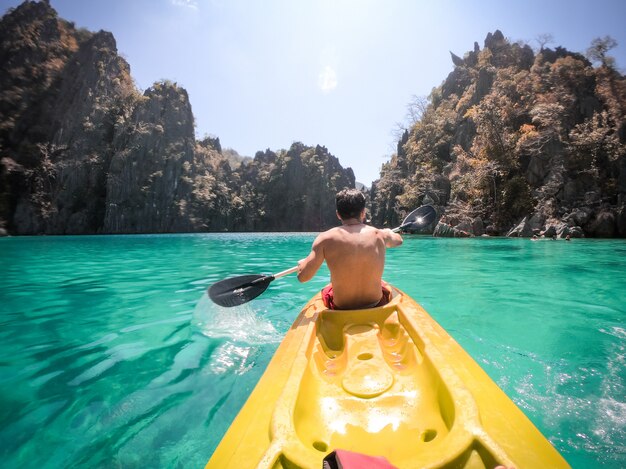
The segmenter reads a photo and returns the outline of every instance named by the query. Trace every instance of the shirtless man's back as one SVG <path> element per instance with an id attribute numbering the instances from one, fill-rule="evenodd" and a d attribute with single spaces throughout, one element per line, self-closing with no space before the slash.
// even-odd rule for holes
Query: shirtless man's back
<path id="1" fill-rule="evenodd" d="M 365 212 L 363 195 L 355 189 L 342 191 L 337 195 L 338 217 L 342 221 L 342 226 L 334 228 L 320 234 L 314 241 L 311 253 L 304 259 L 299 262 L 298 279 L 304 283 L 312 278 L 325 260 L 330 271 L 334 297 L 333 302 L 338 309 L 354 309 L 376 305 L 382 298 L 381 281 L 384 268 L 386 248 L 402 245 L 402 236 L 388 229 L 378 229 L 364 224 Z M 352 211 L 346 209 L 341 199 L 343 195 L 356 201 Z"/>

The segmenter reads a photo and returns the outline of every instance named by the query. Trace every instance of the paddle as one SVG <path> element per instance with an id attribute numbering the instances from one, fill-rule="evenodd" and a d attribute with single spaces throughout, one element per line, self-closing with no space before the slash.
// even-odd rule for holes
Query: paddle
<path id="1" fill-rule="evenodd" d="M 429 225 L 436 219 L 436 210 L 430 205 L 425 205 L 416 209 L 407 215 L 400 226 L 392 230 L 394 232 L 411 229 L 415 230 Z"/>
<path id="2" fill-rule="evenodd" d="M 240 305 L 248 302 L 262 294 L 273 280 L 298 271 L 298 265 L 291 268 L 273 275 L 246 275 L 234 277 L 217 282 L 210 286 L 208 293 L 211 300 L 218 305 L 225 307 L 231 307 Z M 415 210 L 405 217 L 401 225 L 391 231 L 397 232 L 407 229 L 418 229 L 432 223 L 436 217 L 436 212 L 434 208 L 428 204 Z"/>

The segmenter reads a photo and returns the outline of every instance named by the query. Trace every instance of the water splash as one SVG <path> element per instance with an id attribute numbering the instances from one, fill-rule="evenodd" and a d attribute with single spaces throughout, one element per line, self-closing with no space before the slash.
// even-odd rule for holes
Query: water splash
<path id="1" fill-rule="evenodd" d="M 282 338 L 275 328 L 271 321 L 259 315 L 255 309 L 249 304 L 228 308 L 219 306 L 213 303 L 205 292 L 198 302 L 193 313 L 193 326 L 204 336 L 215 339 L 224 339 L 229 342 L 244 343 L 250 345 L 273 343 L 280 342 Z"/>

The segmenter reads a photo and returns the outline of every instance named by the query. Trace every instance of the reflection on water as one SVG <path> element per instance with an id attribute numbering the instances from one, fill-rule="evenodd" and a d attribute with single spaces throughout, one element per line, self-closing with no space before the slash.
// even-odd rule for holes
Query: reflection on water
<path id="1" fill-rule="evenodd" d="M 0 457 L 5 467 L 202 467 L 255 384 L 302 305 L 329 280 L 326 268 L 308 284 L 299 284 L 293 275 L 278 279 L 258 299 L 236 308 L 221 308 L 211 303 L 205 292 L 211 283 L 236 275 L 275 273 L 290 267 L 307 254 L 315 234 L 279 234 L 274 233 L 155 236 L 111 236 L 10 238 L 0 239 L 0 399 Z M 626 330 L 624 326 L 626 279 L 626 244 L 621 241 L 574 240 L 570 243 L 499 239 L 441 239 L 407 236 L 401 248 L 390 250 L 384 277 L 419 301 L 481 365 L 565 456 L 573 467 L 626 467 Z"/>

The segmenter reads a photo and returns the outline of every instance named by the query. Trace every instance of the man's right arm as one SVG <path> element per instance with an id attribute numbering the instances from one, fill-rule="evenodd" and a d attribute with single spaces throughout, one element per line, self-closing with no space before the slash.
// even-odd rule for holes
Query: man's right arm
<path id="1" fill-rule="evenodd" d="M 319 235 L 315 240 L 312 246 L 312 249 L 308 256 L 298 262 L 298 270 L 297 277 L 300 282 L 306 282 L 310 280 L 320 268 L 324 260 L 324 254 L 322 244 L 322 235 Z"/>

